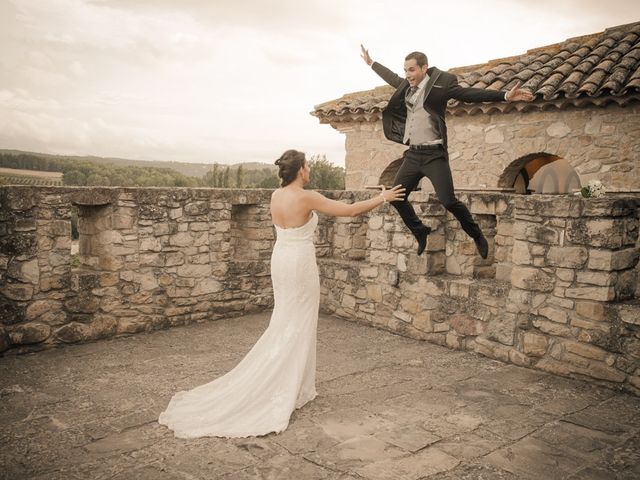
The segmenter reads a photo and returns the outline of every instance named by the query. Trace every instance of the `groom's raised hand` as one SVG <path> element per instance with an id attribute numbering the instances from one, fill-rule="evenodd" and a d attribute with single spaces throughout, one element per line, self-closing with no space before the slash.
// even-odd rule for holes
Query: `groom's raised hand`
<path id="1" fill-rule="evenodd" d="M 367 64 L 367 65 L 371 66 L 373 62 L 373 61 L 370 56 L 367 49 L 361 44 L 361 55 L 360 55 Z"/>
<path id="2" fill-rule="evenodd" d="M 521 83 L 519 80 L 509 91 L 506 95 L 506 99 L 508 102 L 519 101 L 528 101 L 526 102 L 532 101 L 534 97 L 532 93 L 528 90 L 520 88 Z"/>

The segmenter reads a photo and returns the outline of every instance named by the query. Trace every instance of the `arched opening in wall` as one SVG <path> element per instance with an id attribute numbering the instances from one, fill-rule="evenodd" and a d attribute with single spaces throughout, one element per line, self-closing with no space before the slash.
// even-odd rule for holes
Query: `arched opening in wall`
<path id="1" fill-rule="evenodd" d="M 79 242 L 78 220 L 79 220 L 78 212 L 78 208 L 76 205 L 72 205 L 71 210 L 71 267 L 77 267 L 80 265 Z"/>
<path id="2" fill-rule="evenodd" d="M 526 194 L 536 193 L 541 194 L 560 194 L 571 193 L 581 188 L 580 177 L 567 160 L 558 156 L 542 152 L 538 152 L 521 157 L 510 164 L 504 171 L 498 181 L 498 186 L 504 188 L 513 188 L 515 193 Z"/>
<path id="3" fill-rule="evenodd" d="M 381 174 L 378 180 L 378 184 L 381 184 L 388 188 L 392 188 L 394 185 L 394 180 L 396 175 L 403 161 L 402 157 L 391 162 L 384 170 Z M 420 191 L 423 182 L 420 182 L 414 191 Z"/>
<path id="4" fill-rule="evenodd" d="M 397 172 L 402 164 L 403 158 L 399 158 L 391 162 L 383 171 L 380 176 L 378 180 L 378 184 L 384 185 L 385 187 L 390 188 L 393 186 L 393 181 L 395 177 Z"/>

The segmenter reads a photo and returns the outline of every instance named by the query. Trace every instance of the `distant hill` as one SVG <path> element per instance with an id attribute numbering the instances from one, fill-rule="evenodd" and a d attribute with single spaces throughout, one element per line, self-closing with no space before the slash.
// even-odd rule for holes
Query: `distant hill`
<path id="1" fill-rule="evenodd" d="M 212 169 L 214 164 L 177 162 L 173 161 L 135 160 L 109 157 L 85 156 L 54 155 L 50 154 L 17 150 L 5 149 L 0 149 L 0 154 L 14 155 L 27 154 L 43 158 L 60 159 L 66 159 L 82 161 L 87 161 L 99 164 L 111 164 L 115 166 L 127 166 L 159 168 L 169 168 L 184 175 L 201 178 Z M 234 169 L 241 164 L 244 170 L 258 170 L 269 168 L 275 171 L 277 167 L 272 164 L 257 162 L 241 162 L 234 164 L 224 164 L 223 167 L 229 166 Z"/>

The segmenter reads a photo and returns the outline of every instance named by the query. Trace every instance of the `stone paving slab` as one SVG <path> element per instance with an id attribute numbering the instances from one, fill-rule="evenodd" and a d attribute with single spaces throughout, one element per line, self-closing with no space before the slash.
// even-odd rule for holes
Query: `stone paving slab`
<path id="1" fill-rule="evenodd" d="M 203 384 L 233 368 L 266 328 L 269 316 L 265 313 L 23 355 L 5 355 L 0 361 L 0 480 L 104 479 L 119 480 L 270 479 L 351 480 L 558 479 L 591 480 L 640 478 L 640 398 L 584 383 L 502 363 L 470 353 L 455 351 L 331 317 L 320 318 L 318 337 L 318 398 L 293 414 L 289 428 L 281 434 L 241 439 L 204 438 L 192 440 L 177 439 L 155 420 L 174 392 Z"/>

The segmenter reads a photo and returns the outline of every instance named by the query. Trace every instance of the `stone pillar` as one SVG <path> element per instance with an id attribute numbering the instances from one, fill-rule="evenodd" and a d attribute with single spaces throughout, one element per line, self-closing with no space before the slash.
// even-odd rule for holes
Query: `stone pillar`
<path id="1" fill-rule="evenodd" d="M 513 318 L 512 324 L 517 348 L 541 369 L 562 374 L 580 374 L 615 383 L 630 381 L 626 371 L 619 369 L 617 359 L 621 352 L 620 324 L 611 303 L 632 299 L 636 287 L 637 272 L 634 268 L 638 260 L 638 250 L 635 245 L 638 237 L 638 221 L 634 204 L 628 200 L 611 198 L 585 199 L 573 196 L 537 196 L 533 197 L 517 197 L 515 203 L 512 284 L 507 311 Z"/>

